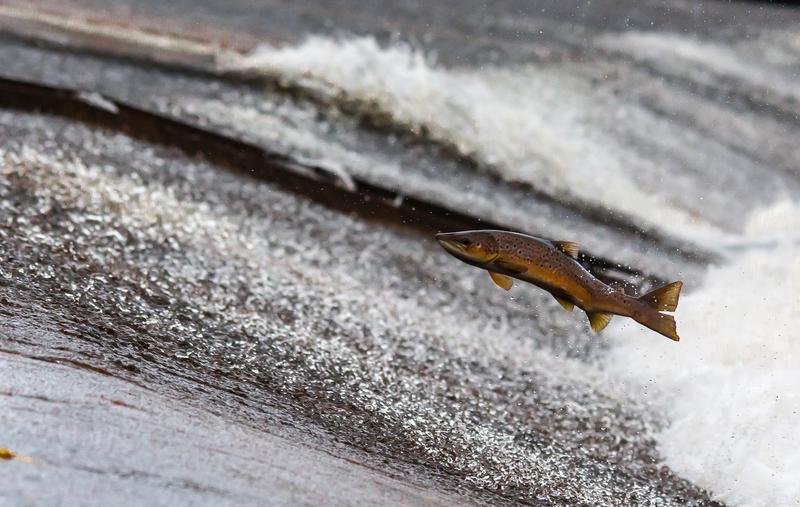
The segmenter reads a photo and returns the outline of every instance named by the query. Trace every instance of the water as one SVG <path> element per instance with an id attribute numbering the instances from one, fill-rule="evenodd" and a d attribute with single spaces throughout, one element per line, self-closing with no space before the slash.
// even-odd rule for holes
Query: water
<path id="1" fill-rule="evenodd" d="M 724 265 L 712 268 L 699 289 L 683 299 L 677 315 L 685 339 L 678 351 L 661 343 L 638 340 L 639 331 L 629 324 L 612 330 L 616 345 L 609 356 L 610 364 L 627 364 L 626 368 L 613 367 L 645 389 L 657 393 L 662 408 L 673 423 L 659 435 L 660 446 L 668 464 L 679 473 L 714 491 L 722 499 L 735 505 L 794 505 L 800 500 L 800 489 L 795 478 L 800 475 L 800 436 L 796 430 L 800 421 L 800 372 L 797 367 L 800 356 L 797 325 L 800 320 L 797 289 L 800 285 L 799 237 L 800 204 L 786 201 L 757 213 L 748 220 L 745 237 L 751 243 Z"/>
<path id="2" fill-rule="evenodd" d="M 800 32 L 782 31 L 721 43 L 668 34 L 632 32 L 599 36 L 598 46 L 624 56 L 609 63 L 445 68 L 414 47 L 398 44 L 382 47 L 373 39 L 314 38 L 298 46 L 285 48 L 259 47 L 246 65 L 333 101 L 355 100 L 367 115 L 377 114 L 437 142 L 446 144 L 506 180 L 526 183 L 562 201 L 588 202 L 642 224 L 723 252 L 729 263 L 711 269 L 704 279 L 687 280 L 688 290 L 677 316 L 684 342 L 680 347 L 647 338 L 637 325 L 625 322 L 609 358 L 609 369 L 653 391 L 671 425 L 657 436 L 668 464 L 731 503 L 741 505 L 786 505 L 800 502 L 796 485 L 799 411 L 796 367 L 800 354 L 798 334 L 797 212 L 799 163 L 795 84 L 800 66 Z M 719 89 L 733 88 L 743 96 L 784 112 L 778 116 L 749 103 L 723 109 L 713 101 L 705 101 L 697 111 L 697 89 L 710 86 Z M 646 102 L 637 102 L 639 90 L 627 88 L 644 63 L 664 80 L 647 85 Z M 759 243 L 758 230 L 765 225 L 774 229 L 772 243 L 731 254 L 723 245 Z M 773 202 L 783 202 L 765 212 L 758 207 Z"/>
<path id="3" fill-rule="evenodd" d="M 674 240 L 655 230 L 646 230 L 601 209 L 587 210 L 534 193 L 530 187 L 510 184 L 486 171 L 476 170 L 474 163 L 452 155 L 434 143 L 424 143 L 401 132 L 386 133 L 385 125 L 376 130 L 364 128 L 359 118 L 344 113 L 335 106 L 319 108 L 319 102 L 302 97 L 292 100 L 281 93 L 265 92 L 265 85 L 254 88 L 211 81 L 174 72 L 101 61 L 83 56 L 46 54 L 10 41 L 3 52 L 7 75 L 39 79 L 48 83 L 98 90 L 108 95 L 262 145 L 269 149 L 311 159 L 329 166 L 340 167 L 373 183 L 457 209 L 468 209 L 474 215 L 501 223 L 508 223 L 546 237 L 568 237 L 578 230 L 585 250 L 664 277 L 678 270 L 700 273 L 706 251 L 689 243 Z M 38 62 L 33 68 L 27 63 L 29 59 Z"/>
<path id="4" fill-rule="evenodd" d="M 497 172 L 503 179 L 526 183 L 562 201 L 578 200 L 579 205 L 597 206 L 612 214 L 628 215 L 638 225 L 689 238 L 716 236 L 727 230 L 737 230 L 741 223 L 732 219 L 752 209 L 754 204 L 768 202 L 787 186 L 796 194 L 799 179 L 763 169 L 766 134 L 780 129 L 773 118 L 762 119 L 769 129 L 746 144 L 732 145 L 702 129 L 689 127 L 640 103 L 626 86 L 642 69 L 627 62 L 610 61 L 587 64 L 568 61 L 558 64 L 448 68 L 437 66 L 422 52 L 401 44 L 383 48 L 372 38 L 335 40 L 314 37 L 296 48 L 257 48 L 244 65 L 299 87 L 310 89 L 331 101 L 355 100 L 369 114 L 385 115 L 390 121 L 442 143 L 478 161 L 480 167 Z M 679 64 L 688 61 L 695 65 L 714 49 L 728 57 L 706 58 L 722 69 L 709 69 L 731 78 L 765 73 L 761 66 L 752 68 L 712 44 L 669 45 L 669 36 L 623 34 L 599 36 L 600 47 L 611 46 L 657 58 L 664 52 Z M 788 47 L 785 54 L 773 54 L 774 65 L 788 67 L 785 72 L 770 72 L 782 78 L 771 82 L 771 89 L 785 102 L 792 103 L 789 81 L 795 76 L 799 51 Z M 672 97 L 687 92 L 667 87 L 659 98 L 672 115 L 687 106 Z M 727 111 L 727 115 L 758 130 L 761 123 L 750 111 Z M 798 139 L 795 130 L 787 133 L 776 139 L 788 146 Z M 791 176 L 800 176 L 792 158 L 782 165 Z M 721 206 L 731 192 L 747 197 Z M 761 181 L 757 189 L 748 184 L 755 173 Z"/>
<path id="5" fill-rule="evenodd" d="M 173 376 L 211 380 L 216 385 L 233 385 L 250 403 L 227 395 L 224 412 L 234 418 L 252 403 L 280 404 L 281 419 L 321 428 L 367 453 L 362 459 L 425 465 L 425 475 L 440 474 L 439 487 L 464 481 L 475 489 L 501 492 L 510 502 L 603 503 L 626 495 L 678 504 L 705 495 L 655 466 L 650 433 L 661 425 L 638 400 L 609 384 L 588 358 L 601 353 L 605 339 L 586 340 L 586 326 L 542 293 L 522 290 L 514 303 L 485 276 L 453 263 L 435 243 L 352 220 L 296 198 L 120 136 L 89 130 L 48 117 L 4 113 L 0 119 L 6 144 L 3 155 L 3 271 L 5 312 L 22 316 L 18 306 L 39 308 L 25 320 L 70 331 L 102 353 L 148 372 L 148 385 L 170 384 Z"/>
<path id="6" fill-rule="evenodd" d="M 451 492 L 464 484 L 483 500 L 558 504 L 707 503 L 711 497 L 737 505 L 797 504 L 797 337 L 797 203 L 800 199 L 800 138 L 795 81 L 800 64 L 800 31 L 766 22 L 743 32 L 710 29 L 687 36 L 644 26 L 630 32 L 599 24 L 589 13 L 581 30 L 510 15 L 492 18 L 493 36 L 477 49 L 444 42 L 440 32 L 408 42 L 404 37 L 328 35 L 263 45 L 231 66 L 270 78 L 258 88 L 79 55 L 57 54 L 8 42 L 0 53 L 8 73 L 94 89 L 292 154 L 317 159 L 377 183 L 558 239 L 577 239 L 591 251 L 687 283 L 677 316 L 682 342 L 675 344 L 618 317 L 604 335 L 592 336 L 580 315 L 564 313 L 550 297 L 530 287 L 517 287 L 509 298 L 478 271 L 453 262 L 428 240 L 343 216 L 170 152 L 49 117 L 3 113 L 3 199 L 5 280 L 26 280 L 2 289 L 20 300 L 41 306 L 41 316 L 120 327 L 121 335 L 89 334 L 85 339 L 108 351 L 126 344 L 130 360 L 236 386 L 253 399 L 282 405 L 282 421 L 302 421 L 390 468 Z M 469 33 L 478 16 L 457 29 Z"/>

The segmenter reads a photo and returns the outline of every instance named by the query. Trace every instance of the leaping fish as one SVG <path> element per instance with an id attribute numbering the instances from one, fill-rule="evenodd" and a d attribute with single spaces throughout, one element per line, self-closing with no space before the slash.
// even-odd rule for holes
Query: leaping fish
<path id="1" fill-rule="evenodd" d="M 465 263 L 487 270 L 495 284 L 506 290 L 510 290 L 514 278 L 533 284 L 551 293 L 564 310 L 572 311 L 575 305 L 586 312 L 592 329 L 597 333 L 606 327 L 614 314 L 629 317 L 643 325 L 675 341 L 679 340 L 673 315 L 662 313 L 676 310 L 683 282 L 677 281 L 659 287 L 639 297 L 629 296 L 621 290 L 614 289 L 596 278 L 577 261 L 579 249 L 576 243 L 568 241 L 552 241 L 512 232 L 496 230 L 481 230 L 437 234 L 436 238 L 446 251 Z"/>

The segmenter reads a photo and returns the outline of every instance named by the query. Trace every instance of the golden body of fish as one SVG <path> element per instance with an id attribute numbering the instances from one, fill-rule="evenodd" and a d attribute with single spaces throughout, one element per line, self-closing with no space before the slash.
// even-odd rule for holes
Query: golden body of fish
<path id="1" fill-rule="evenodd" d="M 679 341 L 674 316 L 662 312 L 671 312 L 676 309 L 682 285 L 680 281 L 670 283 L 639 297 L 629 296 L 622 291 L 611 287 L 596 278 L 577 261 L 578 247 L 576 243 L 565 241 L 551 241 L 513 232 L 494 230 L 480 230 L 438 234 L 436 238 L 449 253 L 467 263 L 486 270 L 497 285 L 507 290 L 511 288 L 514 278 L 531 283 L 551 293 L 566 310 L 571 311 L 575 305 L 586 312 L 593 330 L 598 332 L 606 326 L 614 314 L 629 317 L 649 328 L 675 341 Z"/>

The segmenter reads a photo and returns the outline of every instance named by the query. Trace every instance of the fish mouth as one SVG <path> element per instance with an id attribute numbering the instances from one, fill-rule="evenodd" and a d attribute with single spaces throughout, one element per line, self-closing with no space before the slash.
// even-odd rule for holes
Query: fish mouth
<path id="1" fill-rule="evenodd" d="M 443 234 L 438 234 L 434 237 L 441 245 L 445 250 L 452 254 L 462 255 L 466 252 L 464 246 L 460 243 L 450 238 L 448 234 L 442 233 Z"/>
<path id="2" fill-rule="evenodd" d="M 447 252 L 464 262 L 476 265 L 483 265 L 494 260 L 497 256 L 496 254 L 490 258 L 479 252 L 471 252 L 463 242 L 458 240 L 460 238 L 449 233 L 437 234 L 435 238 Z"/>
<path id="3" fill-rule="evenodd" d="M 439 240 L 439 242 L 444 249 L 448 252 L 452 254 L 462 256 L 465 252 L 464 248 L 461 244 L 448 240 Z"/>

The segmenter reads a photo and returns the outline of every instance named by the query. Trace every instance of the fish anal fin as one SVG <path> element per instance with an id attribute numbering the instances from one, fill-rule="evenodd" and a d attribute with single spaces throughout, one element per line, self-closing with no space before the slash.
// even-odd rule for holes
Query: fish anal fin
<path id="1" fill-rule="evenodd" d="M 567 311 L 571 312 L 574 308 L 574 303 L 573 303 L 562 297 L 556 296 L 554 294 L 554 297 L 559 304 Z"/>
<path id="2" fill-rule="evenodd" d="M 579 252 L 579 247 L 578 243 L 573 242 L 569 241 L 550 241 L 556 248 L 572 258 L 577 259 Z"/>
<path id="3" fill-rule="evenodd" d="M 603 330 L 608 324 L 612 318 L 612 314 L 600 312 L 587 312 L 587 316 L 589 320 L 591 327 L 594 332 L 599 332 Z"/>
<path id="4" fill-rule="evenodd" d="M 663 311 L 674 312 L 677 307 L 681 290 L 683 283 L 682 281 L 677 281 L 662 286 L 651 291 L 640 297 L 640 299 L 659 311 Z"/>
<path id="5" fill-rule="evenodd" d="M 494 283 L 500 287 L 506 290 L 510 290 L 513 285 L 513 279 L 509 276 L 498 273 L 489 270 L 489 274 Z"/>
<path id="6" fill-rule="evenodd" d="M 493 263 L 502 269 L 514 273 L 522 273 L 528 270 L 526 266 L 511 261 L 501 260 L 497 260 Z"/>

